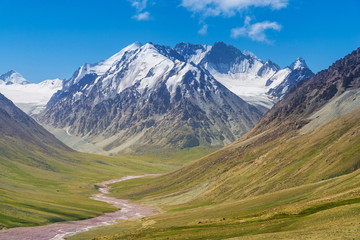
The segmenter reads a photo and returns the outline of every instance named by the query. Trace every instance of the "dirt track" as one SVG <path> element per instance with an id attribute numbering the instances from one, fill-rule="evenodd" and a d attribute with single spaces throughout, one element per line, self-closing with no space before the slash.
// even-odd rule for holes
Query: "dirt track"
<path id="1" fill-rule="evenodd" d="M 149 216 L 157 213 L 156 209 L 136 204 L 130 203 L 126 200 L 117 199 L 106 195 L 109 191 L 109 184 L 124 181 L 130 179 L 148 176 L 149 175 L 136 175 L 134 176 L 127 176 L 119 179 L 107 181 L 100 184 L 101 188 L 98 190 L 102 193 L 95 194 L 92 198 L 93 199 L 111 204 L 121 210 L 114 212 L 105 214 L 94 218 L 76 221 L 55 223 L 48 225 L 36 227 L 32 227 L 18 228 L 6 230 L 0 232 L 0 240 L 61 240 L 76 233 L 88 231 L 90 229 L 95 227 L 109 225 L 114 223 L 118 220 Z"/>

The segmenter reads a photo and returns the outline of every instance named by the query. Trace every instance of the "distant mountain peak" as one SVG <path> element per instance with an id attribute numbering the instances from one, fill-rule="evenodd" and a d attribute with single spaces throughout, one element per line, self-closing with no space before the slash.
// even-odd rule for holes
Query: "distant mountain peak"
<path id="1" fill-rule="evenodd" d="M 17 84 L 24 85 L 29 83 L 22 75 L 13 70 L 11 70 L 0 76 L 0 84 L 5 85 Z"/>
<path id="2" fill-rule="evenodd" d="M 215 42 L 211 50 L 204 59 L 206 61 L 211 62 L 217 64 L 217 63 L 224 64 L 230 64 L 239 60 L 240 59 L 247 57 L 247 56 L 243 54 L 240 50 L 235 47 L 231 45 L 226 44 L 223 42 Z"/>
<path id="3" fill-rule="evenodd" d="M 306 63 L 304 59 L 302 57 L 298 57 L 290 66 L 291 69 L 293 70 L 300 69 L 309 68 Z"/>

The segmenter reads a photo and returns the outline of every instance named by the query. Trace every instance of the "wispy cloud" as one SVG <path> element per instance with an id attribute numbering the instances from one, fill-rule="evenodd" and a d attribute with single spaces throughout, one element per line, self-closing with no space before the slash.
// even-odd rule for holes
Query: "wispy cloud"
<path id="1" fill-rule="evenodd" d="M 145 8 L 146 10 L 147 0 L 128 0 L 130 1 L 132 6 L 135 7 L 138 12 L 140 12 L 144 10 Z"/>
<path id="2" fill-rule="evenodd" d="M 147 7 L 148 0 L 128 0 L 131 2 L 131 6 L 133 6 L 136 10 L 137 14 L 135 14 L 132 18 L 138 21 L 146 21 L 151 19 L 149 11 L 145 11 Z"/>
<path id="3" fill-rule="evenodd" d="M 271 30 L 280 31 L 282 28 L 282 26 L 276 22 L 272 22 L 266 21 L 250 24 L 251 19 L 250 17 L 246 17 L 245 19 L 244 26 L 239 28 L 235 28 L 231 30 L 231 37 L 233 38 L 237 38 L 240 36 L 247 37 L 255 41 L 269 43 L 267 44 L 272 43 L 272 41 L 268 39 L 265 33 L 266 30 Z"/>
<path id="4" fill-rule="evenodd" d="M 206 35 L 208 30 L 208 25 L 206 24 L 202 24 L 204 25 L 200 28 L 202 29 L 199 29 L 198 34 L 202 35 Z"/>
<path id="5" fill-rule="evenodd" d="M 288 5 L 288 0 L 180 0 L 182 1 L 181 5 L 190 11 L 201 15 L 204 17 L 224 15 L 230 17 L 243 10 L 252 7 L 269 7 L 274 10 L 284 8 Z"/>
<path id="6" fill-rule="evenodd" d="M 146 12 L 143 12 L 135 15 L 131 18 L 138 20 L 139 21 L 145 21 L 150 20 L 150 14 L 147 10 Z"/>
<path id="7" fill-rule="evenodd" d="M 228 18 L 235 16 L 238 13 L 250 8 L 267 7 L 273 10 L 283 9 L 287 7 L 289 0 L 181 0 L 181 6 L 186 8 L 188 11 L 192 12 L 195 16 L 199 17 L 199 21 L 201 25 L 201 29 L 197 33 L 203 35 L 207 33 L 208 27 L 206 23 L 206 18 L 211 17 L 216 17 L 220 16 Z M 246 36 L 256 41 L 266 42 L 270 42 L 266 37 L 264 31 L 268 29 L 273 29 L 279 31 L 282 26 L 274 22 L 265 21 L 265 22 L 258 23 L 251 25 L 248 24 L 242 28 L 232 29 L 232 36 L 235 38 L 239 36 Z"/>

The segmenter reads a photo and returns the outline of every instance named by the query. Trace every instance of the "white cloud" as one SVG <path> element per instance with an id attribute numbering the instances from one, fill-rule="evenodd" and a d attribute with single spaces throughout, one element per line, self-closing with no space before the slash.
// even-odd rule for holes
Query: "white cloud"
<path id="1" fill-rule="evenodd" d="M 237 38 L 240 36 L 247 37 L 255 41 L 268 43 L 272 43 L 271 42 L 267 37 L 265 33 L 265 31 L 271 29 L 276 31 L 280 31 L 282 28 L 282 26 L 276 22 L 268 22 L 270 21 L 259 22 L 254 24 L 250 24 L 251 19 L 250 17 L 246 17 L 245 19 L 244 26 L 239 28 L 236 28 L 231 30 L 231 37 L 233 38 Z"/>
<path id="2" fill-rule="evenodd" d="M 135 7 L 138 12 L 140 12 L 144 10 L 145 9 L 146 9 L 147 4 L 147 0 L 128 0 L 130 1 L 132 6 Z"/>
<path id="3" fill-rule="evenodd" d="M 202 35 L 206 35 L 207 34 L 208 26 L 209 25 L 205 24 L 200 28 L 202 29 L 199 29 L 198 34 Z"/>
<path id="4" fill-rule="evenodd" d="M 132 18 L 137 20 L 138 21 L 146 21 L 151 19 L 149 11 L 145 11 L 147 7 L 148 1 L 149 0 L 129 0 L 127 1 L 131 2 L 131 6 L 135 8 L 137 13 Z"/>
<path id="5" fill-rule="evenodd" d="M 204 17 L 224 15 L 225 16 L 232 16 L 238 12 L 245 9 L 252 7 L 269 7 L 274 10 L 284 8 L 288 5 L 288 0 L 180 0 L 182 1 L 181 5 L 189 10 L 189 11 L 200 14 Z"/>
<path id="6" fill-rule="evenodd" d="M 137 20 L 140 21 L 145 21 L 150 20 L 150 14 L 147 10 L 146 12 L 140 13 L 133 16 L 132 18 Z"/>

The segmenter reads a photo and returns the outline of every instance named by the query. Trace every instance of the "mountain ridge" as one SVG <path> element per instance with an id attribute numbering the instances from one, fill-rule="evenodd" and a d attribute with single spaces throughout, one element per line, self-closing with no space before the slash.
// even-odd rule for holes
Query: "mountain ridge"
<path id="1" fill-rule="evenodd" d="M 269 109 L 274 103 L 283 97 L 291 86 L 298 82 L 306 79 L 314 75 L 307 65 L 304 59 L 300 57 L 288 66 L 282 69 L 275 63 L 270 60 L 264 61 L 260 59 L 254 54 L 248 51 L 242 52 L 234 46 L 226 44 L 223 42 L 215 42 L 213 46 L 185 43 L 177 44 L 174 49 L 179 52 L 187 55 L 186 59 L 189 63 L 193 59 L 197 59 L 195 64 L 199 65 L 206 70 L 231 91 L 252 104 L 256 104 L 264 106 Z"/>

